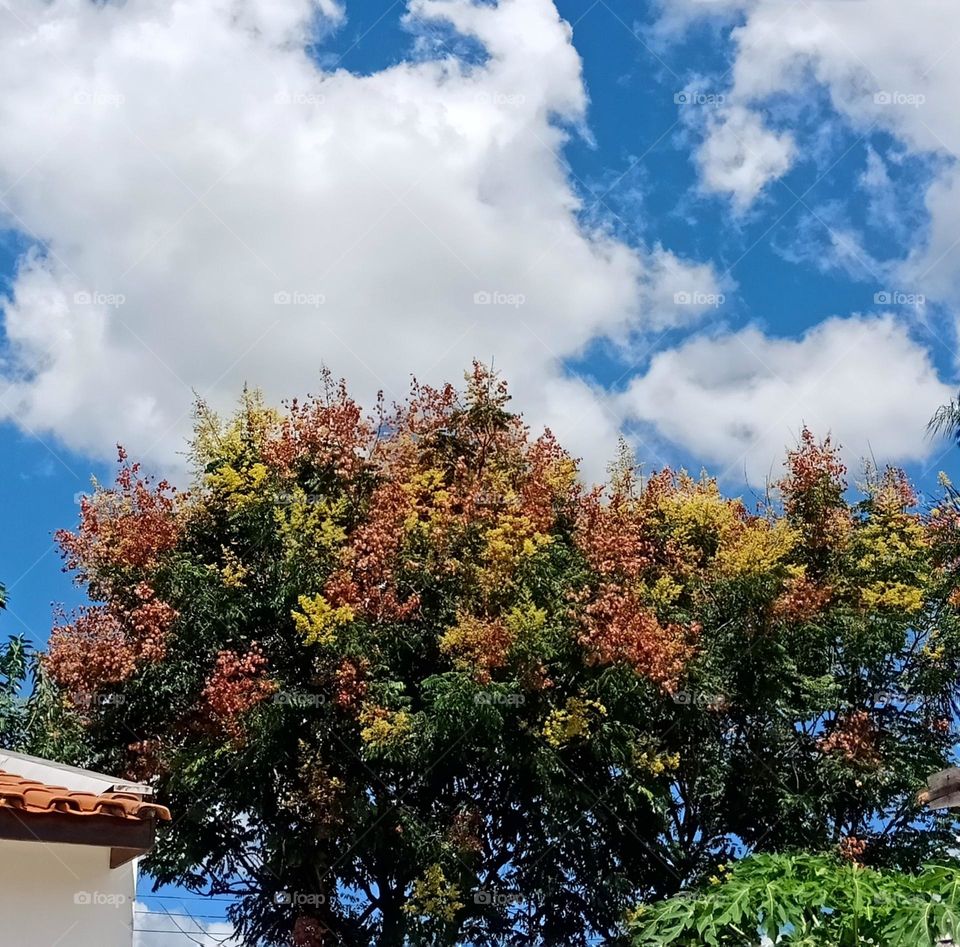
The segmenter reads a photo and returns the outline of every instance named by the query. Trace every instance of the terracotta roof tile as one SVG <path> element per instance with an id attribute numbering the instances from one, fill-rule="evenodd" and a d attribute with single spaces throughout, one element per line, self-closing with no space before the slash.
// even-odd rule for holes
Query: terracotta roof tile
<path id="1" fill-rule="evenodd" d="M 15 774 L 0 770 L 0 807 L 7 807 L 31 813 L 65 812 L 81 817 L 88 815 L 105 815 L 125 819 L 157 819 L 168 822 L 171 817 L 169 810 L 164 806 L 144 801 L 136 794 L 121 792 L 107 792 L 99 794 L 71 791 L 67 787 L 46 784 L 35 780 L 21 778 Z"/>

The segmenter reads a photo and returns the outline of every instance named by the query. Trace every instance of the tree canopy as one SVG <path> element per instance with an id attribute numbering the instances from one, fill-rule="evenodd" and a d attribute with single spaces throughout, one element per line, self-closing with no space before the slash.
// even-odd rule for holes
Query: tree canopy
<path id="1" fill-rule="evenodd" d="M 535 437 L 509 408 L 505 384 L 477 365 L 462 390 L 414 385 L 404 404 L 365 412 L 329 378 L 322 395 L 275 410 L 247 392 L 235 416 L 225 420 L 199 405 L 191 453 L 194 483 L 183 493 L 146 476 L 121 452 L 117 481 L 83 500 L 79 526 L 58 536 L 67 562 L 94 602 L 54 628 L 45 667 L 74 726 L 74 760 L 152 782 L 176 815 L 147 864 L 157 880 L 239 897 L 231 913 L 249 944 L 585 944 L 590 934 L 628 943 L 635 906 L 698 885 L 740 853 L 808 849 L 891 869 L 912 870 L 953 841 L 952 821 L 920 811 L 914 796 L 928 774 L 949 762 L 960 661 L 956 577 L 960 516 L 952 499 L 924 512 L 901 471 L 867 469 L 854 497 L 835 446 L 805 431 L 769 496 L 749 502 L 723 495 L 714 479 L 664 469 L 643 477 L 626 450 L 602 490 L 582 487 L 576 463 L 548 432 Z"/>

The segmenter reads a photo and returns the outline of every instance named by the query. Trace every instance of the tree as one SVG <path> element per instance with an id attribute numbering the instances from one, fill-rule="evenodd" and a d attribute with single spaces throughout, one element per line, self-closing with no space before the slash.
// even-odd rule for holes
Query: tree
<path id="1" fill-rule="evenodd" d="M 947 436 L 960 443 L 960 397 L 938 408 L 928 424 L 928 432 L 937 436 Z"/>
<path id="2" fill-rule="evenodd" d="M 960 636 L 954 595 L 960 517 L 947 508 L 923 516 L 902 473 L 867 471 L 862 498 L 849 503 L 837 450 L 805 433 L 772 500 L 752 511 L 709 479 L 663 470 L 641 479 L 629 454 L 622 455 L 605 490 L 580 487 L 575 463 L 548 432 L 534 439 L 509 408 L 504 383 L 476 365 L 463 392 L 414 385 L 406 403 L 366 418 L 344 389 L 328 380 L 322 396 L 275 411 L 247 392 L 236 416 L 224 422 L 201 404 L 191 451 L 195 480 L 186 494 L 148 478 L 121 453 L 117 483 L 84 500 L 78 529 L 59 536 L 68 563 L 94 602 L 55 628 L 44 666 L 86 741 L 76 761 L 150 781 L 177 815 L 147 865 L 157 880 L 240 897 L 231 912 L 248 943 L 317 944 L 585 943 L 590 934 L 626 941 L 625 915 L 635 905 L 696 884 L 741 851 L 857 851 L 869 864 L 909 868 L 951 842 L 951 823 L 918 810 L 913 796 L 928 773 L 945 765 L 955 741 L 952 700 L 960 675 Z"/>
<path id="3" fill-rule="evenodd" d="M 638 910 L 632 917 L 635 947 L 661 947 L 664 943 L 684 947 L 737 947 L 759 943 L 761 933 L 773 943 L 803 947 L 857 947 L 868 944 L 926 947 L 955 943 L 960 937 L 960 870 L 954 865 L 929 865 L 917 874 L 871 869 L 835 857 L 807 855 L 758 855 L 742 860 L 714 877 L 702 892 L 675 897 Z"/>
<path id="4" fill-rule="evenodd" d="M 28 752 L 57 757 L 76 755 L 81 751 L 80 727 L 72 708 L 64 708 L 61 696 L 45 672 L 42 655 L 23 635 L 11 635 L 5 644 L 0 645 L 0 745 L 3 749 Z M 7 600 L 5 587 L 0 582 L 0 610 L 5 609 Z"/>

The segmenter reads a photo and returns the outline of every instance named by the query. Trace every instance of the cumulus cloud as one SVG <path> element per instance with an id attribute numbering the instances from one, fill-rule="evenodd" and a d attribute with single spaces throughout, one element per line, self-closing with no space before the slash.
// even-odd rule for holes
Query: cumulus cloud
<path id="1" fill-rule="evenodd" d="M 560 154 L 570 129 L 585 122 L 587 100 L 570 29 L 549 0 L 411 0 L 409 27 L 441 23 L 482 44 L 488 57 L 467 64 L 442 50 L 363 76 L 312 61 L 303 49 L 309 37 L 337 25 L 343 10 L 328 0 L 135 0 L 121 5 L 75 0 L 10 0 L 0 47 L 0 211 L 4 223 L 34 239 L 37 248 L 23 258 L 3 314 L 6 345 L 0 369 L 0 415 L 87 453 L 106 454 L 118 439 L 149 460 L 168 461 L 183 443 L 193 391 L 223 407 L 247 380 L 275 398 L 300 394 L 314 386 L 321 361 L 346 378 L 361 398 L 403 396 L 410 372 L 425 380 L 457 379 L 473 357 L 491 360 L 506 373 L 532 423 L 549 420 L 575 451 L 600 458 L 610 454 L 619 420 L 601 391 L 565 374 L 563 364 L 597 338 L 625 339 L 671 320 L 688 323 L 706 310 L 670 304 L 676 291 L 715 292 L 713 272 L 659 248 L 635 249 L 578 219 L 579 204 Z"/>
<path id="2" fill-rule="evenodd" d="M 768 182 L 782 176 L 791 165 L 794 152 L 794 141 L 788 133 L 777 133 L 764 127 L 758 115 L 742 106 L 733 105 L 722 109 L 709 118 L 706 136 L 697 156 L 702 174 L 702 182 L 707 190 L 729 194 L 736 208 L 741 211 L 750 206 Z"/>
<path id="3" fill-rule="evenodd" d="M 823 322 L 798 339 L 771 338 L 754 327 L 712 337 L 702 336 L 655 355 L 647 373 L 634 379 L 623 396 L 623 412 L 639 423 L 652 425 L 669 439 L 720 468 L 715 472 L 761 484 L 772 474 L 777 476 L 785 447 L 795 444 L 804 423 L 820 436 L 830 433 L 842 444 L 847 462 L 854 466 L 861 457 L 873 455 L 879 463 L 902 463 L 925 459 L 937 446 L 924 437 L 925 426 L 935 409 L 950 398 L 953 390 L 940 381 L 927 353 L 891 315 L 875 318 L 834 318 Z"/>
<path id="4" fill-rule="evenodd" d="M 960 83 L 960 58 L 955 54 L 956 8 L 939 0 L 916 0 L 907 6 L 897 0 L 872 0 L 866 3 L 816 0 L 801 4 L 768 3 L 755 0 L 723 0 L 718 5 L 698 0 L 680 0 L 679 6 L 667 5 L 659 27 L 662 36 L 684 30 L 694 19 L 715 19 L 718 14 L 740 18 L 730 34 L 733 50 L 732 80 L 725 99 L 760 140 L 752 176 L 747 158 L 739 175 L 730 171 L 739 156 L 727 121 L 713 121 L 700 154 L 703 179 L 708 187 L 726 192 L 741 205 L 755 199 L 759 191 L 752 183 L 782 175 L 790 166 L 783 153 L 767 160 L 764 145 L 771 145 L 766 122 L 788 95 L 802 101 L 815 85 L 827 91 L 835 117 L 869 140 L 877 131 L 893 135 L 905 153 L 933 158 L 934 173 L 924 186 L 930 222 L 928 231 L 915 234 L 910 252 L 899 268 L 905 290 L 922 291 L 954 303 L 960 302 L 960 163 L 960 113 L 955 104 Z M 895 208 L 881 206 L 889 193 L 889 182 L 873 153 L 861 184 L 891 231 L 899 236 Z M 738 137 L 748 146 L 750 135 Z"/>

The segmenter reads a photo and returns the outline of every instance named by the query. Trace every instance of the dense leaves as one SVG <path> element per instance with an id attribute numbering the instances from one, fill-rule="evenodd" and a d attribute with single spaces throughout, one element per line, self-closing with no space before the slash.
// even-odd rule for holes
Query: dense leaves
<path id="1" fill-rule="evenodd" d="M 157 879 L 241 897 L 233 913 L 249 943 L 318 944 L 584 943 L 592 935 L 625 942 L 630 909 L 704 880 L 738 852 L 799 848 L 846 853 L 872 865 L 911 868 L 951 841 L 951 825 L 918 811 L 914 796 L 928 774 L 946 763 L 955 738 L 952 698 L 960 675 L 960 634 L 953 591 L 960 552 L 960 517 L 952 500 L 924 516 L 901 473 L 867 471 L 861 498 L 851 504 L 834 447 L 805 432 L 772 499 L 751 509 L 709 480 L 664 470 L 641 479 L 626 452 L 603 490 L 580 487 L 575 463 L 548 433 L 534 439 L 508 407 L 504 384 L 476 366 L 463 393 L 414 385 L 407 403 L 367 418 L 342 387 L 328 383 L 323 395 L 276 412 L 248 393 L 234 419 L 222 421 L 201 405 L 192 450 L 196 481 L 186 494 L 148 479 L 122 455 L 118 483 L 85 499 L 78 530 L 60 535 L 67 560 L 96 603 L 54 629 L 46 666 L 85 737 L 79 761 L 153 781 L 177 816 L 148 864 Z"/>
<path id="2" fill-rule="evenodd" d="M 741 947 L 766 941 L 796 947 L 861 947 L 865 945 L 888 945 L 892 947 L 932 947 L 960 940 L 960 869 L 953 865 L 929 865 L 916 874 L 871 869 L 826 856 L 756 855 L 719 871 L 704 891 L 696 895 L 683 895 L 639 909 L 632 917 L 634 947 L 662 947 L 665 943 L 682 947 Z"/>

